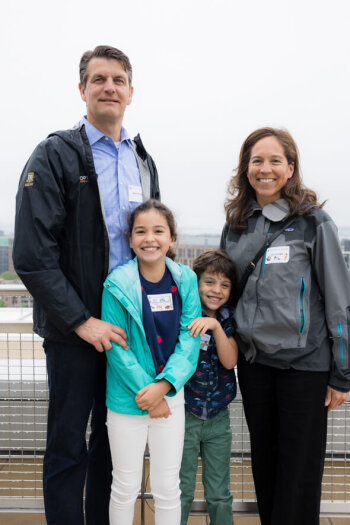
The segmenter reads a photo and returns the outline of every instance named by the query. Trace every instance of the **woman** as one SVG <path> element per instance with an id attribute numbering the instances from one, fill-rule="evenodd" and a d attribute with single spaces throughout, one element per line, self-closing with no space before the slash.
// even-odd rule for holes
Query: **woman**
<path id="1" fill-rule="evenodd" d="M 349 347 L 350 289 L 349 276 L 340 248 L 334 223 L 321 208 L 315 193 L 303 185 L 299 169 L 299 158 L 296 144 L 288 132 L 271 128 L 261 128 L 249 135 L 241 149 L 238 169 L 229 186 L 229 197 L 225 205 L 227 222 L 223 230 L 221 246 L 235 263 L 239 279 L 264 242 L 276 232 L 280 233 L 258 261 L 243 290 L 235 312 L 239 350 L 238 375 L 251 441 L 252 465 L 261 525 L 315 525 L 319 523 L 321 486 L 326 443 L 327 412 L 345 402 L 350 388 L 350 351 Z M 292 216 L 295 221 L 286 225 Z"/>

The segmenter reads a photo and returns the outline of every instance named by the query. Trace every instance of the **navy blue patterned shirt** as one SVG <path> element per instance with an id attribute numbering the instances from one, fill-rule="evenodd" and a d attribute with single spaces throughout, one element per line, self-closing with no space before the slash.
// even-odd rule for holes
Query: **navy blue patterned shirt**
<path id="1" fill-rule="evenodd" d="M 231 402 L 236 395 L 236 379 L 234 369 L 230 370 L 225 369 L 219 360 L 214 337 L 212 331 L 208 330 L 201 338 L 201 345 L 199 358 L 196 372 L 185 385 L 185 409 L 197 417 L 204 420 L 215 416 Z M 234 333 L 233 314 L 233 310 L 223 306 L 218 312 L 217 319 L 221 325 L 227 337 L 232 337 Z M 203 317 L 208 316 L 202 312 Z"/>
<path id="2" fill-rule="evenodd" d="M 143 323 L 147 341 L 149 345 L 157 374 L 161 372 L 165 366 L 170 356 L 174 351 L 178 339 L 182 306 L 180 296 L 176 285 L 168 268 L 167 267 L 161 280 L 155 283 L 148 281 L 140 274 L 140 278 L 142 294 L 142 305 Z"/>

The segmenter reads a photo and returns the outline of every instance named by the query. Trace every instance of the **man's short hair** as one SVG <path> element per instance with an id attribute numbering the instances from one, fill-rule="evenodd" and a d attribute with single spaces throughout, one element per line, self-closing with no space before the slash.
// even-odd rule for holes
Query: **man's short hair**
<path id="1" fill-rule="evenodd" d="M 80 80 L 81 85 L 85 88 L 87 83 L 88 75 L 88 64 L 92 58 L 104 58 L 117 60 L 120 63 L 127 74 L 128 78 L 129 86 L 133 85 L 132 84 L 132 67 L 128 57 L 121 51 L 116 48 L 109 46 L 104 45 L 96 46 L 93 51 L 89 50 L 84 53 L 81 58 L 79 66 Z"/>
<path id="2" fill-rule="evenodd" d="M 214 274 L 222 274 L 230 280 L 233 288 L 236 284 L 236 273 L 234 265 L 230 258 L 226 253 L 221 250 L 214 249 L 212 250 L 207 250 L 201 253 L 193 262 L 193 269 L 197 276 L 198 280 L 199 280 L 204 271 L 207 271 Z"/>

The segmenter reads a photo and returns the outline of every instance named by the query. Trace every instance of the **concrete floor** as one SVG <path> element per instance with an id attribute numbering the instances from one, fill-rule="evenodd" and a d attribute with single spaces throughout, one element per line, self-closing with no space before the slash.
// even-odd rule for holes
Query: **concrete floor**
<path id="1" fill-rule="evenodd" d="M 23 466 L 21 462 L 9 464 L 7 461 L 0 462 L 0 473 L 2 473 L 2 479 L 0 475 L 0 492 L 8 492 L 8 497 L 14 495 L 7 491 L 11 481 L 20 481 L 26 489 L 28 496 L 36 496 L 41 495 L 41 480 L 42 476 L 41 465 L 31 465 L 30 460 L 26 459 Z M 237 498 L 254 498 L 254 493 L 248 492 L 253 490 L 253 482 L 250 472 L 246 470 L 241 470 L 239 466 L 231 465 L 231 489 Z M 2 513 L 0 510 L 0 525 L 45 525 L 46 521 L 43 513 Z M 350 471 L 350 467 L 347 463 L 345 466 L 336 466 L 344 473 L 341 479 L 335 470 L 329 470 L 336 477 L 337 481 L 343 492 L 337 496 L 344 497 L 344 493 L 349 500 L 350 489 L 348 482 Z M 234 515 L 234 525 L 260 525 L 260 521 L 258 517 L 254 516 Z M 350 518 L 321 518 L 320 525 L 350 525 Z M 154 525 L 154 517 L 153 504 L 152 500 L 147 500 L 145 507 L 145 525 Z M 188 525 L 208 525 L 209 521 L 208 517 L 204 515 L 196 515 L 189 518 Z M 134 525 L 140 525 L 140 501 L 136 501 Z M 241 486 L 242 472 L 244 472 L 244 493 L 236 488 Z M 327 488 L 327 483 L 331 484 L 331 480 L 327 480 L 330 475 L 328 472 L 324 479 L 324 488 Z M 201 500 L 204 496 L 203 492 L 199 491 L 196 497 Z M 146 476 L 148 479 L 148 462 L 146 465 Z M 33 478 L 37 487 L 34 491 Z M 339 480 L 343 480 L 343 485 L 339 484 Z M 149 485 L 147 482 L 147 491 L 149 491 Z"/>
<path id="2" fill-rule="evenodd" d="M 43 514 L 28 514 L 10 513 L 12 514 L 4 513 L 0 513 L 0 521 L 1 525 L 45 525 L 46 522 Z M 234 519 L 234 525 L 259 525 L 260 521 L 258 517 L 244 516 L 236 516 Z M 320 525 L 349 525 L 350 521 L 350 518 L 321 518 Z M 206 516 L 191 516 L 188 522 L 188 525 L 208 525 L 209 521 Z M 146 525 L 153 525 L 154 523 L 153 513 L 149 509 L 146 513 Z M 134 525 L 140 525 L 140 520 L 139 509 L 136 509 Z"/>

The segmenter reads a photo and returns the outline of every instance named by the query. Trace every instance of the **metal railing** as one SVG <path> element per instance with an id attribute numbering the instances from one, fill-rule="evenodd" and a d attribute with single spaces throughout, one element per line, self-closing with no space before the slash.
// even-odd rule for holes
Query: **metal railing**
<path id="1" fill-rule="evenodd" d="M 5 309 L 0 309 L 0 512 L 7 510 L 15 512 L 22 510 L 43 510 L 42 483 L 42 462 L 45 448 L 47 407 L 48 394 L 45 361 L 41 338 L 32 333 L 31 309 L 17 309 L 16 320 L 5 315 Z M 331 412 L 329 417 L 326 461 L 323 482 L 321 510 L 323 515 L 344 517 L 350 515 L 350 402 Z M 231 456 L 231 488 L 234 498 L 233 509 L 236 514 L 256 513 L 255 495 L 250 463 L 250 450 L 249 435 L 244 416 L 240 393 L 230 406 L 230 419 L 233 434 Z M 199 513 L 205 513 L 204 493 L 201 478 L 201 465 L 199 460 L 196 493 L 192 511 Z M 148 466 L 146 459 L 145 477 L 140 496 L 143 504 L 151 498 L 147 477 Z"/>

